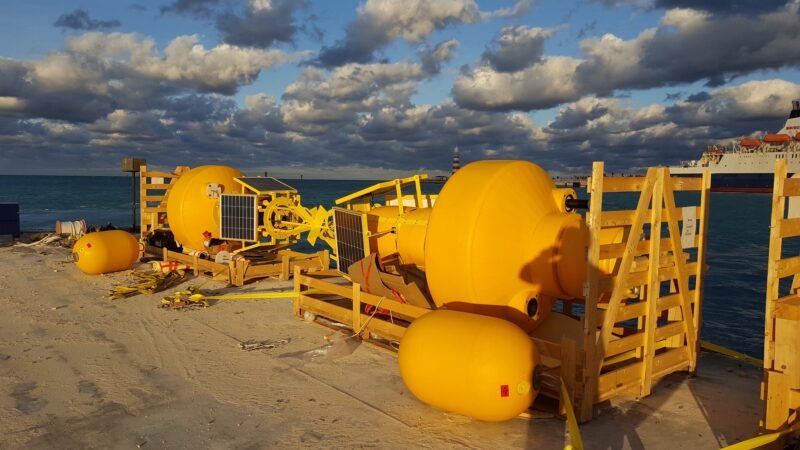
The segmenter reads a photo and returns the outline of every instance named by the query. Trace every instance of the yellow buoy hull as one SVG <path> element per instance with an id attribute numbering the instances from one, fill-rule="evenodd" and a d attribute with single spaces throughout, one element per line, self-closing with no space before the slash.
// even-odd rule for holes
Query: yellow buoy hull
<path id="1" fill-rule="evenodd" d="M 236 194 L 240 193 L 241 187 L 234 179 L 245 175 L 241 172 L 228 166 L 200 166 L 183 173 L 170 189 L 167 196 L 167 220 L 175 238 L 185 248 L 196 250 L 204 250 L 207 238 L 219 238 L 220 215 L 218 193 Z"/>
<path id="2" fill-rule="evenodd" d="M 139 257 L 139 244 L 134 236 L 127 232 L 120 230 L 111 230 L 91 233 L 80 238 L 74 245 L 72 251 L 72 257 L 78 269 L 87 274 L 100 274 L 114 272 L 129 269 Z"/>
<path id="3" fill-rule="evenodd" d="M 540 358 L 531 339 L 517 326 L 506 320 L 457 311 L 438 310 L 422 316 L 410 325 L 401 341 L 399 352 L 399 365 L 402 378 L 409 390 L 420 400 L 435 407 L 485 421 L 501 421 L 510 419 L 525 411 L 532 403 L 538 392 L 534 382 L 534 372 Z"/>

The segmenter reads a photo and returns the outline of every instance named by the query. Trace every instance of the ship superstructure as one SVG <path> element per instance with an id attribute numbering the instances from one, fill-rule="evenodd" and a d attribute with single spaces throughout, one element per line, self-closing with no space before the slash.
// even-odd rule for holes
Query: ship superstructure
<path id="1" fill-rule="evenodd" d="M 682 162 L 680 166 L 670 167 L 671 174 L 682 176 L 698 176 L 706 169 L 712 173 L 712 190 L 734 192 L 772 192 L 775 159 L 787 159 L 790 174 L 800 173 L 800 100 L 793 100 L 792 110 L 783 128 L 775 134 L 767 134 L 760 138 L 744 138 L 737 142 L 727 146 L 719 145 L 711 145 L 703 153 L 700 159 Z"/>

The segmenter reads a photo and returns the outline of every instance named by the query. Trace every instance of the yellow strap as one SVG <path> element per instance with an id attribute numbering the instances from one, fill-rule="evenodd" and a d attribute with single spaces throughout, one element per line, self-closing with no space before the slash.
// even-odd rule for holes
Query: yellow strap
<path id="1" fill-rule="evenodd" d="M 743 441 L 734 444 L 723 448 L 722 450 L 747 450 L 760 448 L 776 441 L 788 434 L 798 431 L 800 428 L 800 422 L 797 422 L 790 427 L 784 430 L 768 434 L 762 435 Z"/>
<path id="2" fill-rule="evenodd" d="M 703 349 L 722 354 L 742 361 L 759 367 L 763 367 L 763 361 L 760 359 L 752 357 L 747 355 L 727 348 L 707 341 L 700 341 L 700 345 Z"/>
<path id="3" fill-rule="evenodd" d="M 269 299 L 290 298 L 297 297 L 300 293 L 293 291 L 274 291 L 270 292 L 258 292 L 234 294 L 230 294 L 215 296 L 204 296 L 205 299 L 223 300 L 232 299 Z M 308 290 L 301 292 L 305 295 L 315 293 L 317 290 Z"/>
<path id="4" fill-rule="evenodd" d="M 567 429 L 569 433 L 571 443 L 566 445 L 563 449 L 568 450 L 583 450 L 583 444 L 579 429 L 578 423 L 570 400 L 566 385 L 562 378 L 560 381 L 560 388 L 562 400 L 565 407 L 567 419 Z"/>

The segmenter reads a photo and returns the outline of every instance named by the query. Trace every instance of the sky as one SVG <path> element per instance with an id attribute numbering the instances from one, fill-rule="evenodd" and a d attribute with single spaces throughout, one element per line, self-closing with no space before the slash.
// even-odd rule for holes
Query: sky
<path id="1" fill-rule="evenodd" d="M 145 157 L 149 166 L 168 169 L 181 165 L 223 164 L 254 174 L 266 171 L 275 176 L 291 178 L 385 179 L 417 173 L 446 174 L 456 147 L 463 163 L 484 159 L 521 159 L 533 161 L 556 175 L 589 173 L 592 161 L 605 161 L 607 170 L 635 172 L 652 165 L 670 165 L 698 157 L 706 145 L 779 131 L 800 89 L 800 0 L 239 0 L 29 1 L 5 0 L 0 18 L 0 174 L 119 175 L 122 157 Z"/>

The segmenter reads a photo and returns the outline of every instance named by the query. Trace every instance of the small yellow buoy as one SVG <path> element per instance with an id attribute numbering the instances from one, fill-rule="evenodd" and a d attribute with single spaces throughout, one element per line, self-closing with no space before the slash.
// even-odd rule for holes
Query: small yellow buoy
<path id="1" fill-rule="evenodd" d="M 139 245 L 134 236 L 127 232 L 120 230 L 105 231 L 89 233 L 78 240 L 74 245 L 72 251 L 72 257 L 77 267 L 83 272 L 89 274 L 99 274 L 113 272 L 128 269 L 135 263 L 139 256 Z"/>
<path id="2" fill-rule="evenodd" d="M 532 403 L 538 392 L 538 383 L 534 381 L 536 367 L 539 363 L 539 356 L 530 337 L 517 326 L 503 319 L 450 310 L 438 310 L 424 315 L 413 322 L 403 336 L 399 351 L 399 366 L 402 379 L 411 392 L 420 400 L 435 407 L 485 421 L 501 421 L 510 419 L 525 411 Z"/>

